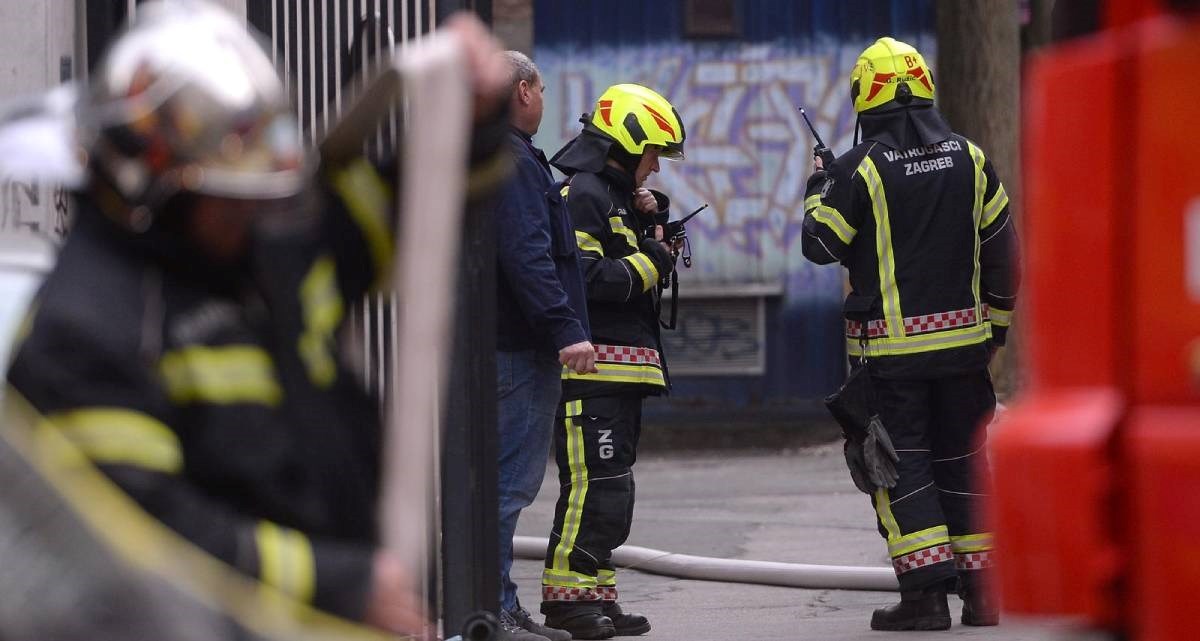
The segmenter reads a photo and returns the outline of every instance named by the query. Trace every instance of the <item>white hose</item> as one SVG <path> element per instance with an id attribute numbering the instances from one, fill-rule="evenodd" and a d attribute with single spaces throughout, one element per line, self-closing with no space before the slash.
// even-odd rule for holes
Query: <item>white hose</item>
<path id="1" fill-rule="evenodd" d="M 716 558 L 673 553 L 649 548 L 625 545 L 613 550 L 612 561 L 617 566 L 654 574 L 689 579 L 758 584 L 817 589 L 834 589 L 892 591 L 898 590 L 898 583 L 892 568 L 877 567 L 820 565 Z M 548 543 L 547 538 L 515 536 L 513 540 L 514 556 L 526 559 L 544 559 Z"/>

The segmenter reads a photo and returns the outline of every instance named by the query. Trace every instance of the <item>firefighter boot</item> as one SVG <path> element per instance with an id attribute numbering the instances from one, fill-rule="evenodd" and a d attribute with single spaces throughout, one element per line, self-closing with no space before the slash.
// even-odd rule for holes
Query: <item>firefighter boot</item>
<path id="1" fill-rule="evenodd" d="M 960 574 L 958 593 L 963 602 L 961 621 L 964 625 L 977 626 L 994 626 L 999 624 L 999 606 L 994 594 L 989 590 L 988 577 L 983 570 L 975 570 Z"/>
<path id="2" fill-rule="evenodd" d="M 874 630 L 905 631 L 914 630 L 945 630 L 951 628 L 951 618 L 949 613 L 946 589 L 940 585 L 922 590 L 901 592 L 901 601 L 895 605 L 874 610 L 870 627 Z"/>
<path id="3" fill-rule="evenodd" d="M 602 613 L 602 600 L 592 601 L 542 601 L 541 610 L 545 617 L 545 627 L 568 631 L 574 639 L 607 639 L 615 635 L 614 622 Z"/>
<path id="4" fill-rule="evenodd" d="M 603 614 L 612 620 L 616 636 L 635 636 L 643 634 L 650 630 L 651 626 L 647 618 L 640 614 L 623 612 L 618 602 L 614 601 L 604 601 Z"/>

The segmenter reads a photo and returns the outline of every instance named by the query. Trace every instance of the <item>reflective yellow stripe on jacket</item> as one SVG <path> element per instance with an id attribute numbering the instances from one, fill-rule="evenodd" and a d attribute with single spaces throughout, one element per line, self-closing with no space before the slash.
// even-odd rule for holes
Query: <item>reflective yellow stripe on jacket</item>
<path id="1" fill-rule="evenodd" d="M 650 258 L 644 253 L 639 251 L 624 257 L 620 259 L 627 263 L 638 274 L 642 281 L 642 291 L 648 291 L 656 285 L 659 279 L 659 273 L 658 269 Z"/>
<path id="2" fill-rule="evenodd" d="M 170 399 L 178 404 L 199 403 L 225 404 L 248 403 L 278 406 L 282 399 L 282 390 L 277 380 L 274 364 L 268 353 L 255 345 L 230 345 L 221 347 L 194 346 L 166 352 L 159 361 L 159 371 Z"/>
<path id="3" fill-rule="evenodd" d="M 387 280 L 393 252 L 393 239 L 385 218 L 390 214 L 391 191 L 370 162 L 364 159 L 360 159 L 333 173 L 331 177 L 332 185 L 345 204 L 348 211 L 360 229 L 367 243 L 376 272 L 375 288 L 380 288 Z"/>
<path id="4" fill-rule="evenodd" d="M 330 256 L 322 256 L 316 260 L 301 284 L 299 295 L 305 322 L 305 331 L 299 338 L 297 347 L 300 355 L 306 366 L 311 381 L 318 387 L 328 388 L 336 379 L 336 364 L 331 349 L 332 337 L 344 316 L 344 307 L 337 283 L 336 265 Z"/>
<path id="5" fill-rule="evenodd" d="M 864 158 L 857 171 L 865 182 L 871 201 L 876 230 L 876 250 L 879 274 L 880 291 L 885 319 L 887 323 L 888 337 L 894 339 L 903 337 L 904 333 L 903 316 L 895 271 L 894 249 L 892 243 L 888 207 L 882 180 L 870 156 Z"/>
<path id="6" fill-rule="evenodd" d="M 255 539 L 259 557 L 261 580 L 297 600 L 304 602 L 311 602 L 315 591 L 315 559 L 311 543 L 307 537 L 299 531 L 283 527 L 268 521 L 259 521 L 255 530 Z"/>
<path id="7" fill-rule="evenodd" d="M 89 407 L 46 415 L 37 427 L 39 443 L 45 441 L 44 432 L 54 431 L 71 443 L 76 449 L 94 463 L 104 465 L 124 465 L 169 474 L 177 474 L 183 470 L 183 454 L 177 435 L 163 423 L 143 412 L 118 407 Z"/>
<path id="8" fill-rule="evenodd" d="M 564 366 L 562 376 L 563 380 L 575 380 L 587 382 L 601 381 L 606 382 L 641 384 L 665 387 L 666 382 L 660 367 L 653 365 L 645 364 L 606 363 L 596 362 L 598 373 L 584 374 L 578 374 Z"/>

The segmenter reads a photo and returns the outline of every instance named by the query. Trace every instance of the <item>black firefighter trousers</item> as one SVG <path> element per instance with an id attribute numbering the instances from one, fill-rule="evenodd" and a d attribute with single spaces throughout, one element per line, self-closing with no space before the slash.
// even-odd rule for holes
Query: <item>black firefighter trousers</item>
<path id="1" fill-rule="evenodd" d="M 897 486 L 890 490 L 880 488 L 872 497 L 880 533 L 885 538 L 902 591 L 916 591 L 942 582 L 949 586 L 957 576 L 969 583 L 992 565 L 992 536 L 980 527 L 981 508 L 986 489 L 978 486 L 990 473 L 985 453 L 986 427 L 995 406 L 995 395 L 986 368 L 966 374 L 928 380 L 891 380 L 872 377 L 878 410 L 899 457 Z"/>
<path id="2" fill-rule="evenodd" d="M 632 472 L 641 425 L 641 395 L 618 395 L 565 402 L 558 416 L 555 434 L 555 453 L 559 471 L 560 493 L 556 506 L 553 526 L 547 550 L 543 578 L 543 604 L 617 600 L 616 575 L 611 559 L 612 550 L 626 542 L 632 522 L 635 486 Z"/>

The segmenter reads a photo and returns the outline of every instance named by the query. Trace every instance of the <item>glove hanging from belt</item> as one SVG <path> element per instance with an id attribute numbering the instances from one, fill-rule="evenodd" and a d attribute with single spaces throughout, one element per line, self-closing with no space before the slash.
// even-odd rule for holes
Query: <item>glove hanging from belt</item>
<path id="1" fill-rule="evenodd" d="M 842 428 L 845 459 L 856 487 L 864 493 L 873 494 L 878 488 L 894 488 L 899 477 L 896 465 L 899 459 L 890 438 L 879 416 L 870 410 L 871 386 L 869 373 L 864 366 L 854 370 L 839 390 L 825 399 L 825 405 Z"/>

